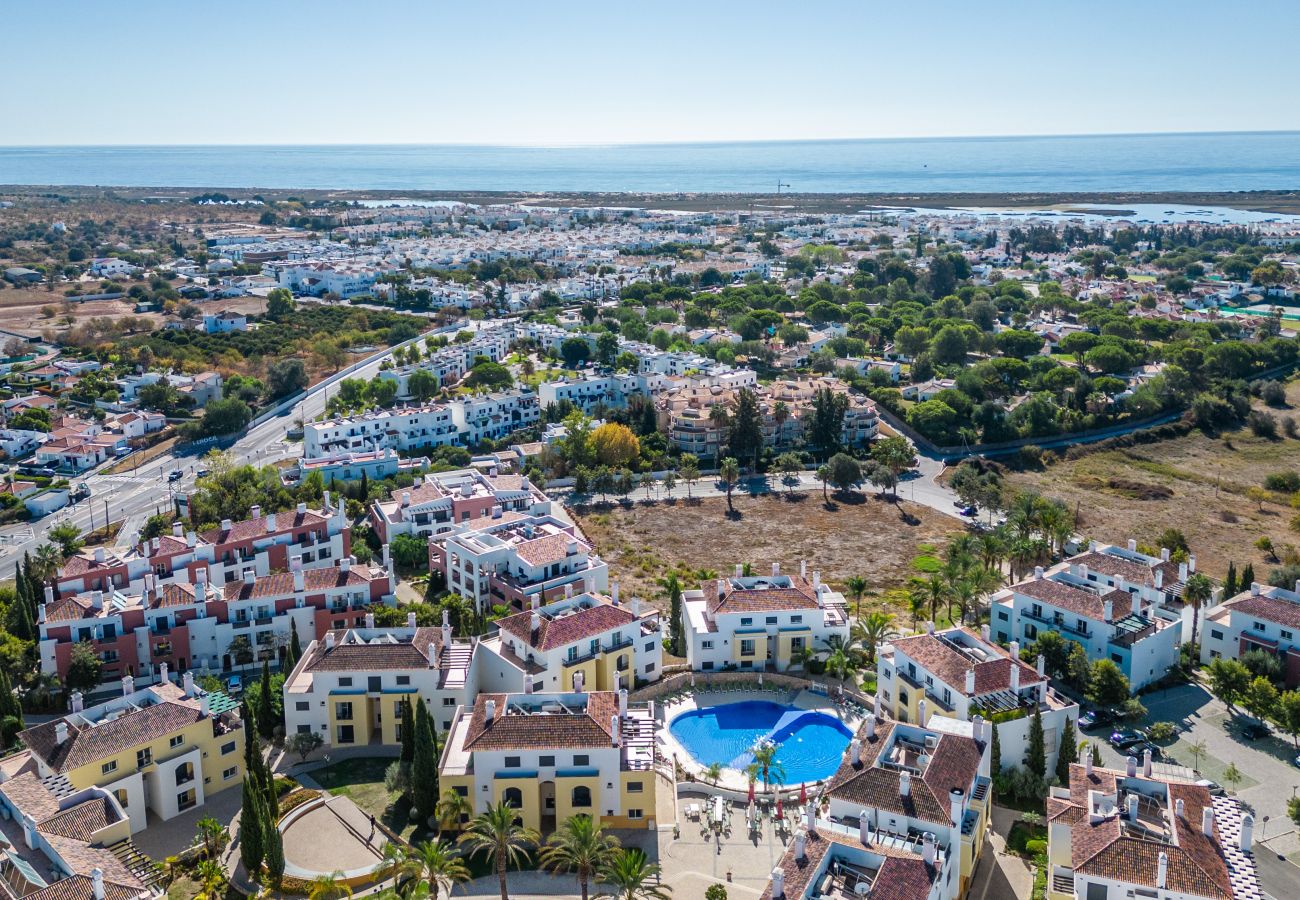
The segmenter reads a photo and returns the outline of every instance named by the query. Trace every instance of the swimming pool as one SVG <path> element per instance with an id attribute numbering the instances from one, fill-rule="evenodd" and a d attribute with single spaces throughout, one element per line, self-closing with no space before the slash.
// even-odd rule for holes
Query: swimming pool
<path id="1" fill-rule="evenodd" d="M 727 768 L 742 770 L 752 761 L 752 747 L 764 737 L 777 744 L 776 758 L 784 771 L 783 784 L 794 784 L 828 778 L 837 768 L 853 734 L 839 720 L 827 714 L 765 701 L 745 701 L 690 710 L 679 715 L 670 723 L 669 731 L 695 761 L 705 767 L 717 762 Z"/>

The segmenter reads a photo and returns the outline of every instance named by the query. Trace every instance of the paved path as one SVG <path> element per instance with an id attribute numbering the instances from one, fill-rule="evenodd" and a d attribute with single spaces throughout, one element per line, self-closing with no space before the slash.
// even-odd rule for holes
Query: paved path
<path id="1" fill-rule="evenodd" d="M 1033 884 L 1033 870 L 1031 864 L 1021 857 L 1006 853 L 1006 840 L 1012 826 L 1021 817 L 1019 812 L 994 805 L 992 809 L 992 827 L 989 842 L 977 865 L 968 894 L 969 900 L 1018 900 L 1031 896 Z"/>

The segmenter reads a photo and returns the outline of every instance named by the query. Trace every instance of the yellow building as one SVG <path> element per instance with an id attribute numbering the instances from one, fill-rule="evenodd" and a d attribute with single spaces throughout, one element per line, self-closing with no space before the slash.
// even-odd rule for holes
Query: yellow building
<path id="1" fill-rule="evenodd" d="M 123 678 L 123 696 L 84 710 L 78 693 L 73 695 L 72 714 L 28 729 L 20 734 L 40 777 L 57 779 L 76 791 L 98 786 L 111 794 L 130 820 L 132 833 L 147 827 L 147 809 L 164 821 L 204 803 L 207 796 L 243 783 L 242 724 L 232 701 L 223 694 L 211 695 L 196 686 L 188 672 L 179 687 L 167 681 L 136 691 L 130 676 Z"/>
<path id="2" fill-rule="evenodd" d="M 586 814 L 610 828 L 655 828 L 654 717 L 648 705 L 629 705 L 626 692 L 605 691 L 588 693 L 480 694 L 473 705 L 459 709 L 442 752 L 439 773 L 441 789 L 456 791 L 469 801 L 474 815 L 502 802 L 514 807 L 522 824 L 548 833 L 573 815 Z"/>

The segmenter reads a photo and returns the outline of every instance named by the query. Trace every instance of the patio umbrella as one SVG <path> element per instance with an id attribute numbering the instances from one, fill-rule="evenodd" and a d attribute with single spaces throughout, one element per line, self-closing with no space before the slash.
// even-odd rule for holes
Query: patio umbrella
<path id="1" fill-rule="evenodd" d="M 799 801 L 801 805 L 807 805 L 807 797 L 806 784 L 801 783 L 800 788 Z"/>
<path id="2" fill-rule="evenodd" d="M 783 818 L 783 802 L 782 797 L 778 794 L 776 806 L 776 814 L 777 818 Z"/>
<path id="3" fill-rule="evenodd" d="M 755 790 L 754 783 L 751 781 L 748 786 L 748 802 L 753 805 L 755 798 Z"/>

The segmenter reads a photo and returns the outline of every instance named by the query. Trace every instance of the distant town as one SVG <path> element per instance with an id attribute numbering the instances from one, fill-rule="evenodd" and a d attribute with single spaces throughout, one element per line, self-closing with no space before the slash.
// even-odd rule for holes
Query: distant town
<path id="1" fill-rule="evenodd" d="M 1251 900 L 1300 894 L 1300 706 L 1300 299 L 1300 220 L 1283 214 L 1236 219 L 1219 211 L 872 209 L 815 212 L 754 203 L 713 209 L 218 192 L 5 191 L 0 194 L 0 822 L 0 890 L 14 900 L 254 897 L 438 896 L 945 900 L 1155 898 Z"/>

